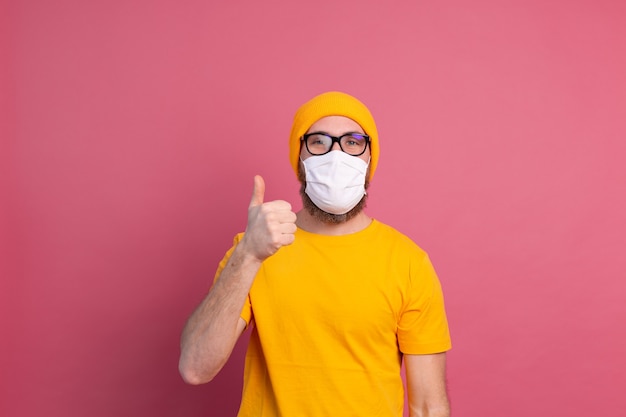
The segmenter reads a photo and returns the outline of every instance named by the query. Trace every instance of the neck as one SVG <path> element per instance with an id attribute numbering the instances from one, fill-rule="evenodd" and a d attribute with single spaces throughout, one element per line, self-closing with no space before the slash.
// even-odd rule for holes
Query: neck
<path id="1" fill-rule="evenodd" d="M 296 225 L 301 229 L 311 233 L 336 236 L 349 234 L 358 232 L 369 226 L 372 220 L 364 211 L 362 211 L 354 217 L 347 221 L 342 223 L 333 224 L 323 222 L 315 218 L 304 209 L 298 212 L 297 215 Z"/>

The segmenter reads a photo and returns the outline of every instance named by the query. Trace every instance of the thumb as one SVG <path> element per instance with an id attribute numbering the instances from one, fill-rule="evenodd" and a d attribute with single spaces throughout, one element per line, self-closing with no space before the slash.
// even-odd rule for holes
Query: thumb
<path id="1" fill-rule="evenodd" d="M 250 204 L 250 207 L 254 207 L 263 204 L 264 198 L 265 188 L 265 184 L 263 178 L 259 175 L 254 176 L 254 187 L 252 196 Z"/>

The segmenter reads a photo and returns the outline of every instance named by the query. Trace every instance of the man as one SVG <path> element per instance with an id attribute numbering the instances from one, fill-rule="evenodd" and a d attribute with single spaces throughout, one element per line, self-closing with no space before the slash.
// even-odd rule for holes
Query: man
<path id="1" fill-rule="evenodd" d="M 449 416 L 449 408 L 445 384 L 445 353 L 451 346 L 440 284 L 427 255 L 407 237 L 367 215 L 363 210 L 367 196 L 366 190 L 377 166 L 379 155 L 379 138 L 374 119 L 367 108 L 357 99 L 344 93 L 330 92 L 315 97 L 301 107 L 295 116 L 290 138 L 290 157 L 292 166 L 302 184 L 303 209 L 295 215 L 286 201 L 264 202 L 265 183 L 256 175 L 245 233 L 239 235 L 219 266 L 213 288 L 189 319 L 183 332 L 180 371 L 187 383 L 198 384 L 210 381 L 225 364 L 238 338 L 247 327 L 253 328 L 246 358 L 243 395 L 239 416 L 402 416 L 404 393 L 400 370 L 404 359 L 411 416 Z"/>

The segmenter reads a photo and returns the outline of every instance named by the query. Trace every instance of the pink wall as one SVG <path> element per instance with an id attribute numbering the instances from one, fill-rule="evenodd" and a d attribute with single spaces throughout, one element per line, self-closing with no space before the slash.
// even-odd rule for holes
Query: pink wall
<path id="1" fill-rule="evenodd" d="M 178 337 L 185 319 L 207 290 L 217 263 L 236 232 L 243 230 L 254 173 L 265 176 L 268 199 L 283 198 L 299 207 L 296 181 L 287 162 L 287 137 L 293 112 L 300 103 L 323 90 L 340 89 L 362 98 L 375 114 L 381 134 L 381 162 L 370 192 L 369 214 L 401 229 L 432 254 L 446 293 L 454 346 L 449 356 L 449 387 L 455 416 L 622 416 L 626 407 L 626 287 L 625 226 L 626 198 L 626 4 L 622 0 L 425 2 L 318 2 L 104 1 L 32 1 L 5 2 L 0 6 L 2 215 L 0 415 L 14 417 L 49 416 L 229 416 L 237 409 L 241 379 L 243 343 L 218 379 L 204 387 L 187 387 L 177 375 Z"/>

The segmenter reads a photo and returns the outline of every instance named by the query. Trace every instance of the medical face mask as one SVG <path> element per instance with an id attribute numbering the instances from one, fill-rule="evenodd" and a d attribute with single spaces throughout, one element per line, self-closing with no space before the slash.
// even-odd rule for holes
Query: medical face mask
<path id="1" fill-rule="evenodd" d="M 355 207 L 365 194 L 365 178 L 367 171 L 368 163 L 357 157 L 349 155 L 341 151 L 336 150 L 323 155 L 312 156 L 302 161 L 306 176 L 306 183 L 305 192 L 317 207 L 326 212 L 333 214 L 345 214 Z"/>

